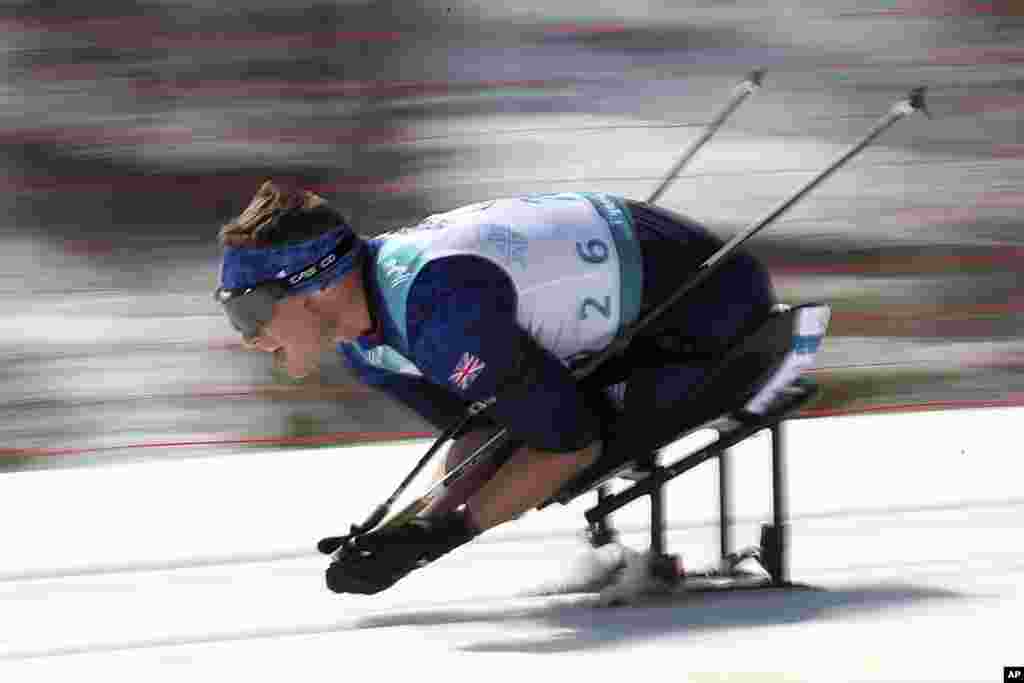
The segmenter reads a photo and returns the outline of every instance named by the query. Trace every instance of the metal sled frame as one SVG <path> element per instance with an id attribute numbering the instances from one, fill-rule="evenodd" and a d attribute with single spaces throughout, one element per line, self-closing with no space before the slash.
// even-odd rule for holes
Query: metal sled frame
<path id="1" fill-rule="evenodd" d="M 615 535 L 608 521 L 609 514 L 646 495 L 650 497 L 650 550 L 656 564 L 651 569 L 657 575 L 677 571 L 674 559 L 666 552 L 664 486 L 673 479 L 709 460 L 718 459 L 719 540 L 722 569 L 710 574 L 686 573 L 683 580 L 699 578 L 712 580 L 700 586 L 705 590 L 740 589 L 771 587 L 802 587 L 790 581 L 788 559 L 788 495 L 786 484 L 784 427 L 785 420 L 816 393 L 816 386 L 808 382 L 801 382 L 782 413 L 745 423 L 721 434 L 718 440 L 670 464 L 654 465 L 645 471 L 632 470 L 626 478 L 639 478 L 625 490 L 609 495 L 606 483 L 597 487 L 598 504 L 585 513 L 590 541 L 598 546 L 611 541 Z M 733 560 L 732 533 L 730 458 L 729 449 L 763 430 L 769 430 L 771 437 L 772 486 L 772 523 L 762 525 L 760 539 L 760 561 L 769 574 L 768 580 L 756 580 L 730 571 Z"/>
<path id="2" fill-rule="evenodd" d="M 565 504 L 591 491 L 597 491 L 597 504 L 586 512 L 588 540 L 595 548 L 613 541 L 616 535 L 608 520 L 609 514 L 644 496 L 650 497 L 650 547 L 653 575 L 672 581 L 682 579 L 689 590 L 727 590 L 761 588 L 805 588 L 790 581 L 788 558 L 788 497 L 786 482 L 784 423 L 817 394 L 817 385 L 805 377 L 799 377 L 781 389 L 768 408 L 758 415 L 739 409 L 684 430 L 672 442 L 709 427 L 720 434 L 717 440 L 670 463 L 659 465 L 657 451 L 610 467 L 599 462 L 570 482 L 543 506 L 556 502 Z M 665 538 L 665 504 L 663 487 L 670 481 L 711 459 L 718 462 L 719 540 L 722 563 L 720 569 L 702 573 L 679 573 L 675 557 L 667 553 Z M 750 553 L 734 553 L 732 546 L 731 478 L 729 449 L 764 430 L 769 430 L 771 437 L 772 486 L 772 521 L 762 526 L 759 551 L 756 555 L 770 577 L 753 576 L 735 570 L 735 565 Z M 755 360 L 761 370 L 755 380 L 748 380 L 741 395 L 747 398 L 759 391 L 776 372 L 783 355 L 778 329 L 785 329 L 800 307 L 773 316 L 747 343 L 726 356 L 718 369 L 721 375 L 746 358 L 743 353 L 773 337 L 776 346 Z M 609 493 L 608 481 L 616 477 L 633 481 L 628 487 L 614 494 Z"/>

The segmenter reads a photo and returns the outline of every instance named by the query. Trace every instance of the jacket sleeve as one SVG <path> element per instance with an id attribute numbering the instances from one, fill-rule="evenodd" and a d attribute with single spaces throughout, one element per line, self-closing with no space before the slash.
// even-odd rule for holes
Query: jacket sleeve
<path id="1" fill-rule="evenodd" d="M 466 408 L 464 402 L 447 390 L 423 378 L 387 370 L 368 363 L 348 344 L 343 344 L 341 348 L 348 365 L 362 382 L 379 390 L 410 409 L 440 432 L 452 426 L 465 414 Z"/>
<path id="2" fill-rule="evenodd" d="M 597 416 L 588 405 L 567 368 L 535 342 L 517 323 L 517 294 L 511 280 L 498 266 L 480 257 L 461 255 L 434 260 L 419 273 L 408 297 L 409 339 L 414 361 L 430 380 L 467 402 L 498 399 L 490 411 L 491 418 L 508 429 L 510 434 L 533 448 L 558 452 L 576 451 L 592 443 L 599 435 Z"/>

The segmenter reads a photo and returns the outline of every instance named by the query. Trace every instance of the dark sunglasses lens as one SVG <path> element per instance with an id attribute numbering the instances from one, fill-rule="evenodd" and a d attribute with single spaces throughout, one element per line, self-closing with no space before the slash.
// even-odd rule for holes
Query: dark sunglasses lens
<path id="1" fill-rule="evenodd" d="M 224 290 L 219 290 L 215 297 L 222 305 L 231 325 L 247 339 L 258 337 L 262 328 L 273 316 L 273 305 L 276 300 L 275 292 L 260 287 L 241 294 L 232 295 Z"/>

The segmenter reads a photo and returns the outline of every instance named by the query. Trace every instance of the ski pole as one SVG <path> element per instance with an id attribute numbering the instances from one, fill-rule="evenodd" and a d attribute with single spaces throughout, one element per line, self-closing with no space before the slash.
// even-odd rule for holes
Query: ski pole
<path id="1" fill-rule="evenodd" d="M 764 74 L 762 70 L 755 70 L 748 75 L 745 80 L 735 87 L 733 96 L 726 104 L 718 114 L 706 127 L 702 135 L 691 144 L 667 173 L 659 185 L 648 199 L 647 203 L 655 203 L 687 164 L 745 100 L 761 86 Z"/>

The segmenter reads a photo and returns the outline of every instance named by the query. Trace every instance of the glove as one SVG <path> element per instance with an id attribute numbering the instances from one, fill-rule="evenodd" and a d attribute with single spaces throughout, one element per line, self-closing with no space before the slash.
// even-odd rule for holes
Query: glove
<path id="1" fill-rule="evenodd" d="M 381 529 L 356 539 L 352 545 L 339 550 L 326 572 L 327 588 L 336 593 L 376 594 L 388 588 L 415 569 L 425 565 L 474 538 L 480 532 L 468 520 L 463 511 L 456 511 L 443 516 L 417 518 L 399 527 Z"/>

